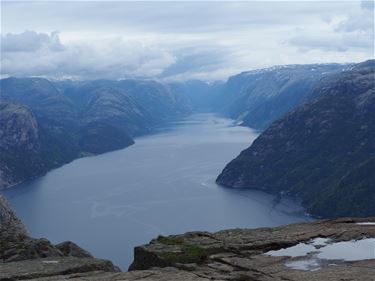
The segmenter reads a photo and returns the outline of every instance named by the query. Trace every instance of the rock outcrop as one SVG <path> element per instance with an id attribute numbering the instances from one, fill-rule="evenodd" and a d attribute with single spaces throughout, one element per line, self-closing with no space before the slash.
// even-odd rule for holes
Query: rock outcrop
<path id="1" fill-rule="evenodd" d="M 10 208 L 5 198 L 0 195 L 0 280 L 20 280 L 58 275 L 96 271 L 116 272 L 120 271 L 110 261 L 93 258 L 91 254 L 81 248 L 72 242 L 68 241 L 55 245 L 46 239 L 34 239 L 29 236 L 25 227 Z"/>
<path id="2" fill-rule="evenodd" d="M 307 243 L 316 238 L 327 238 L 331 243 L 364 239 L 375 238 L 375 218 L 348 218 L 302 223 L 271 228 L 223 230 L 215 233 L 205 232 L 191 232 L 180 235 L 160 236 L 146 245 L 135 247 L 134 260 L 129 272 L 120 272 L 110 261 L 93 258 L 88 252 L 71 242 L 65 242 L 55 246 L 47 240 L 30 238 L 27 234 L 25 228 L 10 209 L 5 200 L 0 195 L 0 280 L 29 280 L 50 281 L 54 280 L 89 281 L 139 280 L 188 281 L 229 280 L 238 281 L 269 281 L 273 280 L 286 281 L 323 280 L 328 281 L 351 280 L 355 281 L 370 280 L 375 276 L 375 256 L 366 259 L 354 261 L 332 260 L 323 260 L 320 266 L 313 271 L 294 269 L 286 265 L 292 261 L 300 261 L 302 257 L 272 256 L 267 252 L 297 245 L 303 242 Z M 373 252 L 374 248 L 368 250 Z"/>
<path id="3" fill-rule="evenodd" d="M 3 235 L 7 235 L 15 237 L 20 236 L 25 236 L 27 235 L 27 231 L 25 227 L 21 221 L 20 221 L 12 210 L 9 206 L 6 199 L 2 196 L 0 194 L 0 234 Z M 3 239 L 0 240 L 1 241 L 3 241 Z"/>
<path id="4" fill-rule="evenodd" d="M 369 225 L 369 221 L 374 222 L 375 218 L 365 219 L 367 223 L 361 223 L 364 219 L 356 219 L 346 218 L 331 221 L 327 220 L 283 226 L 274 228 L 246 229 L 237 229 L 220 231 L 215 233 L 203 232 L 194 232 L 166 237 L 158 237 L 149 244 L 135 248 L 135 259 L 129 270 L 143 270 L 155 267 L 164 267 L 171 266 L 183 271 L 188 271 L 205 280 L 319 280 L 370 280 L 375 273 L 375 256 L 370 260 L 365 260 L 348 262 L 340 261 L 332 261 L 315 271 L 291 269 L 285 265 L 288 261 L 300 259 L 291 257 L 277 257 L 264 254 L 269 251 L 290 247 L 302 242 L 308 242 L 317 237 L 330 238 L 332 242 L 344 241 L 375 237 L 375 223 Z"/>
<path id="5" fill-rule="evenodd" d="M 41 145 L 39 125 L 36 118 L 31 110 L 26 106 L 14 103 L 2 102 L 0 104 L 0 187 L 12 185 L 22 180 L 26 174 L 33 175 L 33 172 L 37 172 L 43 169 L 43 164 L 38 161 L 38 154 L 40 153 Z"/>

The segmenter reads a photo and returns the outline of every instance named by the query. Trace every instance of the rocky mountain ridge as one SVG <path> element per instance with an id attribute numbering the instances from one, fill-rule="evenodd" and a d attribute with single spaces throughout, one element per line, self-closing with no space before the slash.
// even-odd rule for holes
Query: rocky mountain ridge
<path id="1" fill-rule="evenodd" d="M 1 128 L 0 133 L 3 139 L 0 143 L 0 188 L 10 186 L 32 177 L 39 176 L 52 169 L 79 157 L 102 153 L 132 145 L 134 136 L 150 132 L 157 125 L 168 120 L 187 115 L 192 111 L 212 109 L 243 121 L 243 125 L 254 126 L 262 130 L 271 122 L 276 121 L 253 144 L 263 148 L 251 157 L 258 160 L 269 152 L 275 152 L 268 158 L 262 158 L 263 164 L 253 166 L 261 169 L 249 176 L 248 161 L 242 161 L 248 156 L 240 156 L 228 166 L 218 178 L 218 183 L 231 187 L 250 187 L 278 193 L 285 193 L 302 198 L 309 211 L 322 217 L 349 216 L 361 216 L 373 214 L 370 206 L 375 199 L 369 188 L 375 179 L 367 176 L 374 167 L 373 149 L 371 145 L 373 126 L 372 118 L 373 96 L 371 91 L 364 92 L 355 98 L 339 94 L 348 90 L 363 91 L 372 87 L 373 73 L 363 74 L 357 65 L 324 64 L 279 66 L 261 70 L 245 72 L 230 78 L 227 83 L 217 83 L 211 84 L 200 81 L 163 84 L 153 81 L 134 80 L 50 81 L 40 78 L 10 78 L 0 80 L 1 103 L 17 105 L 25 108 L 23 113 L 15 107 L 5 106 L 0 107 Z M 22 146 L 24 136 L 16 135 L 14 131 L 20 132 L 25 131 L 34 132 L 34 137 L 27 137 L 28 146 L 34 146 L 31 150 Z M 314 135 L 318 136 L 316 144 L 310 147 L 305 143 L 296 150 L 295 146 L 302 140 L 307 140 Z M 345 206 L 356 206 L 351 213 L 339 203 L 330 204 L 340 197 Z M 311 114 L 304 114 L 318 99 L 321 109 L 312 109 Z M 15 122 L 29 111 L 28 123 Z M 352 189 L 358 191 L 350 203 L 347 195 Z M 297 106 L 300 106 L 293 113 L 275 121 Z M 326 150 L 329 159 L 318 153 L 320 149 Z M 320 96 L 327 91 L 332 91 L 323 101 Z M 347 120 L 343 126 L 335 126 L 343 120 Z M 281 131 L 280 138 L 272 139 Z M 288 154 L 295 151 L 293 158 Z M 8 113 L 12 107 L 15 113 Z M 267 167 L 266 161 L 273 164 Z M 327 180 L 328 174 L 332 180 Z M 355 72 L 357 76 L 350 76 Z"/>
<path id="2" fill-rule="evenodd" d="M 322 77 L 339 71 L 349 65 L 329 64 L 321 65 L 289 65 L 242 73 L 232 77 L 225 83 L 208 83 L 201 81 L 176 82 L 163 84 L 150 80 L 134 80 L 130 79 L 117 81 L 107 80 L 81 81 L 52 81 L 42 78 L 6 78 L 0 80 L 0 95 L 2 103 L 15 103 L 30 109 L 38 125 L 38 144 L 41 150 L 31 152 L 23 148 L 15 150 L 2 146 L 4 141 L 0 143 L 2 168 L 0 174 L 0 188 L 11 186 L 26 179 L 41 175 L 54 168 L 80 157 L 124 148 L 134 143 L 132 137 L 151 132 L 154 127 L 172 119 L 185 116 L 193 111 L 211 110 L 243 121 L 244 125 L 262 129 L 268 124 L 311 96 L 311 89 Z M 0 111 L 1 126 L 9 126 L 9 121 L 3 106 Z M 23 166 L 21 158 L 26 159 Z M 23 130 L 15 126 L 15 130 Z"/>
<path id="3" fill-rule="evenodd" d="M 268 68 L 249 71 L 230 77 L 227 82 L 222 88 L 219 100 L 217 105 L 223 113 L 233 118 L 243 122 L 243 125 L 260 130 L 264 130 L 274 121 L 280 118 L 292 109 L 314 97 L 314 88 L 318 86 L 324 78 L 351 68 L 352 64 L 333 64 L 280 65 Z"/>
<path id="4" fill-rule="evenodd" d="M 156 126 L 171 119 L 181 117 L 190 113 L 191 109 L 184 95 L 170 90 L 167 86 L 151 81 L 130 80 L 114 81 L 101 80 L 95 81 L 51 81 L 41 78 L 12 78 L 0 79 L 0 94 L 1 98 L 0 117 L 0 134 L 2 138 L 0 142 L 0 188 L 8 187 L 30 178 L 42 175 L 48 171 L 61 165 L 83 156 L 102 153 L 126 147 L 134 143 L 133 137 L 150 132 Z M 34 149 L 27 148 L 34 145 Z"/>
<path id="5" fill-rule="evenodd" d="M 375 102 L 375 66 L 374 61 L 369 61 L 357 65 L 346 71 L 326 78 L 315 91 L 316 98 L 298 107 L 283 118 L 276 121 L 257 138 L 252 145 L 227 165 L 217 179 L 218 184 L 235 188 L 253 188 L 275 193 L 297 196 L 302 199 L 309 212 L 319 216 L 327 217 L 352 216 L 368 216 L 375 215 L 375 195 L 374 191 L 375 181 L 375 176 L 373 172 L 375 168 L 375 126 L 374 122 Z"/>

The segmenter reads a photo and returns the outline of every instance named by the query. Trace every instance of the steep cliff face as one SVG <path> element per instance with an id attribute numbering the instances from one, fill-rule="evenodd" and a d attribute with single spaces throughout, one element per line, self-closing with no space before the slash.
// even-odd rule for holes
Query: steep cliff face
<path id="1" fill-rule="evenodd" d="M 25 175 L 31 175 L 36 174 L 44 169 L 43 165 L 39 160 L 39 156 L 41 148 L 41 142 L 38 122 L 30 109 L 19 104 L 9 103 L 0 103 L 0 187 L 14 184 L 24 179 Z"/>
<path id="2" fill-rule="evenodd" d="M 230 77 L 222 90 L 222 94 L 218 98 L 218 104 L 224 112 L 233 118 L 243 121 L 244 125 L 257 129 L 263 130 L 270 124 L 300 104 L 312 98 L 316 92 L 313 91 L 323 78 L 349 68 L 351 65 L 329 64 L 313 64 L 309 65 L 289 65 L 277 66 L 265 69 L 255 70 L 246 72 Z"/>
<path id="3" fill-rule="evenodd" d="M 374 164 L 375 149 L 374 145 L 375 133 L 374 113 L 375 109 L 374 60 L 354 66 L 351 70 L 332 76 L 321 83 L 315 94 L 317 98 L 312 101 L 300 106 L 285 117 L 275 122 L 255 140 L 253 144 L 225 167 L 217 179 L 218 183 L 225 186 L 239 188 L 253 188 L 278 193 L 285 193 L 299 196 L 309 211 L 316 215 L 327 217 L 348 216 L 364 216 L 375 215 L 375 196 L 373 189 L 375 185 Z"/>
<path id="4" fill-rule="evenodd" d="M 42 118 L 38 118 L 29 107 L 19 104 L 3 102 L 0 105 L 0 188 L 7 187 L 23 181 L 43 174 L 52 168 L 72 160 L 78 155 L 79 149 L 77 145 L 72 141 L 74 134 L 72 131 L 67 132 L 64 128 L 52 126 Z"/>
<path id="5" fill-rule="evenodd" d="M 28 107 L 19 104 L 9 103 L 0 103 L 0 116 L 1 120 L 0 125 L 0 147 L 4 149 L 14 147 L 23 147 L 29 150 L 39 150 L 40 143 L 39 142 L 39 133 L 38 124 L 34 115 Z"/>

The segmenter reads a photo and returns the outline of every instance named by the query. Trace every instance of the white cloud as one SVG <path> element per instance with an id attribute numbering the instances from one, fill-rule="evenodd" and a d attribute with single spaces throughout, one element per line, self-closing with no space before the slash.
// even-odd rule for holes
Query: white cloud
<path id="1" fill-rule="evenodd" d="M 58 34 L 54 33 L 51 34 L 39 33 L 29 31 L 21 34 L 7 34 L 2 39 L 2 44 L 8 47 L 3 49 L 3 53 L 1 61 L 3 75 L 26 76 L 47 76 L 55 78 L 66 77 L 81 79 L 86 79 L 109 78 L 114 79 L 126 77 L 151 77 L 159 75 L 164 69 L 175 62 L 175 58 L 168 52 L 160 48 L 152 46 L 145 46 L 138 42 L 127 42 L 119 38 L 114 38 L 110 40 L 101 40 L 86 42 L 82 41 L 66 44 L 61 44 Z M 25 42 L 29 42 L 28 47 L 20 48 Z M 59 42 L 59 48 L 56 47 L 56 42 Z M 16 41 L 18 44 L 11 44 Z"/>
<path id="2" fill-rule="evenodd" d="M 353 13 L 348 14 L 346 18 L 339 23 L 336 29 L 339 32 L 356 32 L 368 34 L 374 34 L 374 0 L 362 0 L 361 3 L 361 9 Z"/>
<path id="3" fill-rule="evenodd" d="M 224 79 L 230 75 L 246 70 L 278 64 L 328 62 L 348 62 L 365 60 L 373 57 L 373 6 L 369 2 L 349 1 L 305 1 L 286 2 L 282 1 L 226 2 L 130 2 L 119 1 L 109 3 L 104 1 L 28 2 L 7 2 L 2 2 L 2 42 L 1 75 L 27 76 L 68 77 L 87 79 L 106 78 L 143 77 L 165 79 Z"/>

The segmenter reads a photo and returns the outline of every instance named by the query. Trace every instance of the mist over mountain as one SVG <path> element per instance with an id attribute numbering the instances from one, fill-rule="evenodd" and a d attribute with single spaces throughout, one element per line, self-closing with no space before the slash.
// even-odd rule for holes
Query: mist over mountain
<path id="1" fill-rule="evenodd" d="M 190 81 L 168 83 L 167 85 L 173 92 L 183 94 L 187 98 L 190 105 L 194 112 L 199 112 L 218 111 L 219 99 L 221 102 L 223 90 L 225 83 L 221 81 L 209 82 L 202 81 L 198 80 L 188 80 Z"/>

